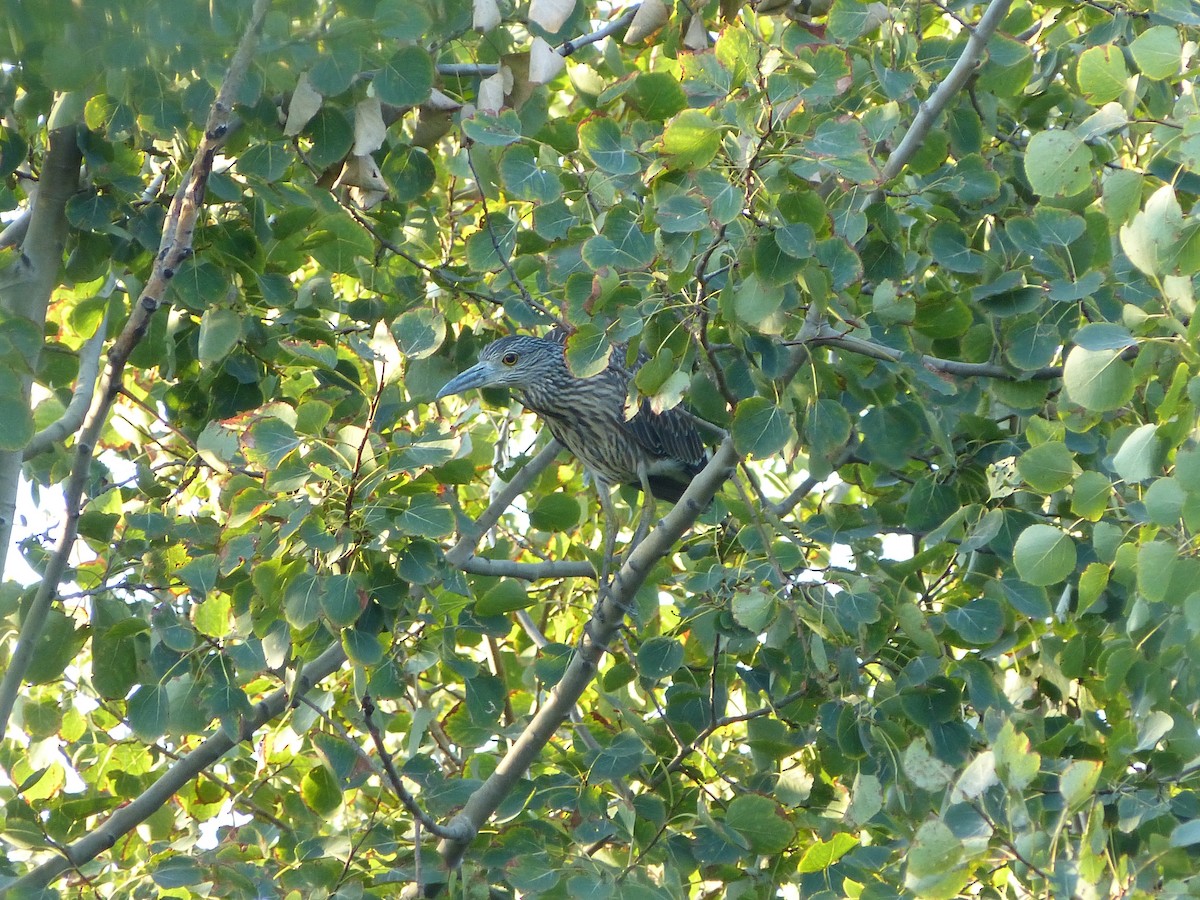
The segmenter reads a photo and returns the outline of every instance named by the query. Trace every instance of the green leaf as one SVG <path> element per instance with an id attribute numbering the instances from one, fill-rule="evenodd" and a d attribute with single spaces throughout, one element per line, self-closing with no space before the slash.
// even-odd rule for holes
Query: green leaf
<path id="1" fill-rule="evenodd" d="M 721 137 L 720 127 L 701 110 L 689 109 L 681 112 L 668 123 L 663 133 L 663 148 L 668 157 L 667 162 L 668 166 L 675 169 L 694 169 L 703 167 L 711 163 L 720 147 Z"/>
<path id="2" fill-rule="evenodd" d="M 284 611 L 288 624 L 299 631 L 318 621 L 321 610 L 322 583 L 319 577 L 309 571 L 294 579 L 287 585 L 284 597 Z"/>
<path id="3" fill-rule="evenodd" d="M 1159 472 L 1162 465 L 1162 444 L 1155 425 L 1143 425 L 1133 431 L 1124 441 L 1113 457 L 1112 464 L 1113 469 L 1120 478 L 1126 481 L 1135 483 L 1147 480 Z"/>
<path id="4" fill-rule="evenodd" d="M 629 210 L 622 207 L 611 211 L 606 220 L 601 234 L 589 239 L 584 245 L 582 252 L 584 261 L 595 271 L 608 267 L 625 270 L 639 270 L 648 266 L 654 257 L 654 242 L 652 236 L 643 232 L 638 218 Z"/>
<path id="5" fill-rule="evenodd" d="M 311 86 L 325 97 L 333 97 L 347 90 L 359 72 L 361 65 L 361 56 L 356 48 L 335 45 L 327 49 L 319 58 L 308 74 Z"/>
<path id="6" fill-rule="evenodd" d="M 625 175 L 637 173 L 641 170 L 641 162 L 634 153 L 632 145 L 622 134 L 616 122 L 605 118 L 595 118 L 585 121 L 579 130 L 580 146 L 600 169 L 615 175 Z"/>
<path id="7" fill-rule="evenodd" d="M 1156 524 L 1168 528 L 1178 527 L 1187 498 L 1186 493 L 1174 477 L 1162 477 L 1153 481 L 1143 497 L 1143 502 L 1150 520 Z"/>
<path id="8" fill-rule="evenodd" d="M 929 249 L 935 260 L 942 266 L 951 271 L 969 274 L 981 272 L 986 264 L 982 255 L 969 248 L 964 232 L 954 224 L 947 222 L 938 222 L 931 231 L 929 238 Z"/>
<path id="9" fill-rule="evenodd" d="M 1091 102 L 1097 105 L 1117 99 L 1126 91 L 1129 74 L 1125 65 L 1124 56 L 1120 47 L 1109 44 L 1086 49 L 1080 57 L 1077 68 L 1077 78 L 1081 89 Z"/>
<path id="10" fill-rule="evenodd" d="M 990 597 L 979 597 L 971 600 L 963 606 L 948 610 L 944 613 L 944 619 L 948 627 L 954 630 L 969 646 L 990 646 L 999 640 L 1004 631 L 1005 623 L 1004 613 L 999 603 Z"/>
<path id="11" fill-rule="evenodd" d="M 964 854 L 963 844 L 943 821 L 934 819 L 923 823 L 918 830 L 906 856 L 907 864 L 904 885 L 916 895 L 933 899 L 955 896 L 958 892 L 954 873 L 958 869 Z"/>
<path id="12" fill-rule="evenodd" d="M 392 325 L 391 330 L 403 355 L 413 359 L 424 359 L 434 354 L 444 341 L 446 334 L 446 322 L 440 311 L 432 307 L 421 307 L 407 312 L 398 317 Z"/>
<path id="13" fill-rule="evenodd" d="M 744 794 L 735 798 L 727 808 L 724 823 L 746 839 L 752 851 L 758 854 L 770 856 L 780 854 L 789 846 L 796 835 L 796 830 L 778 805 L 766 797 L 753 794 Z"/>
<path id="14" fill-rule="evenodd" d="M 320 816 L 328 816 L 340 808 L 342 801 L 342 793 L 336 777 L 326 766 L 319 764 L 308 771 L 301 780 L 301 796 L 305 804 Z"/>
<path id="15" fill-rule="evenodd" d="M 455 523 L 453 511 L 433 494 L 422 494 L 414 497 L 408 507 L 396 517 L 396 526 L 406 533 L 432 539 L 440 539 L 453 533 Z"/>
<path id="16" fill-rule="evenodd" d="M 389 186 L 392 197 L 396 202 L 405 203 L 411 202 L 427 195 L 433 189 L 437 176 L 437 171 L 425 150 L 419 147 L 400 145 L 395 147 L 388 153 L 380 167 L 380 173 Z"/>
<path id="17" fill-rule="evenodd" d="M 309 232 L 303 246 L 321 266 L 333 273 L 354 273 L 358 259 L 370 259 L 374 253 L 374 240 L 366 229 L 347 214 L 338 212 L 324 217 L 316 222 Z"/>
<path id="18" fill-rule="evenodd" d="M 33 438 L 35 431 L 33 415 L 27 403 L 23 401 L 20 389 L 16 387 L 10 391 L 6 388 L 17 385 L 17 378 L 11 379 L 0 377 L 0 383 L 7 389 L 0 397 L 0 421 L 4 421 L 4 427 L 0 429 L 0 451 L 16 451 L 22 449 Z"/>
<path id="19" fill-rule="evenodd" d="M 1041 763 L 1041 755 L 1032 751 L 1030 742 L 1027 735 L 1017 732 L 1011 720 L 1004 723 L 993 745 L 997 773 L 1002 783 L 1011 790 L 1018 791 L 1024 790 L 1037 777 Z"/>
<path id="20" fill-rule="evenodd" d="M 356 665 L 372 667 L 382 663 L 385 655 L 385 648 L 379 636 L 373 632 L 365 630 L 361 627 L 345 628 L 342 633 L 342 646 L 349 660 Z"/>
<path id="21" fill-rule="evenodd" d="M 286 457 L 301 446 L 301 440 L 291 425 L 278 418 L 271 416 L 265 416 L 256 420 L 243 437 L 243 446 L 248 459 L 268 471 L 277 469 Z"/>
<path id="22" fill-rule="evenodd" d="M 229 633 L 231 621 L 231 601 L 228 595 L 221 593 L 213 593 L 196 606 L 193 616 L 193 624 L 199 633 L 214 638 L 220 638 Z"/>
<path id="23" fill-rule="evenodd" d="M 754 247 L 753 258 L 754 273 L 766 284 L 775 287 L 782 286 L 794 280 L 805 267 L 804 261 L 784 252 L 777 242 L 774 233 L 769 232 L 760 236 Z"/>
<path id="24" fill-rule="evenodd" d="M 1200 843 L 1200 819 L 1192 819 L 1192 820 L 1180 823 L 1172 830 L 1169 840 L 1170 847 L 1185 847 Z"/>
<path id="25" fill-rule="evenodd" d="M 1078 587 L 1078 611 L 1081 615 L 1098 601 L 1109 583 L 1109 572 L 1108 567 L 1101 563 L 1090 563 L 1080 575 Z"/>
<path id="26" fill-rule="evenodd" d="M 307 124 L 302 133 L 311 143 L 307 157 L 310 164 L 318 169 L 326 169 L 343 160 L 350 151 L 354 140 L 353 127 L 346 114 L 336 107 L 325 104 Z"/>
<path id="27" fill-rule="evenodd" d="M 219 560 L 215 554 L 206 554 L 190 560 L 177 571 L 177 576 L 190 590 L 196 598 L 202 600 L 215 589 L 219 571 Z"/>
<path id="28" fill-rule="evenodd" d="M 600 374 L 608 365 L 612 352 L 612 348 L 603 329 L 594 323 L 586 322 L 567 338 L 565 356 L 567 364 L 572 374 L 579 378 L 589 378 Z"/>
<path id="29" fill-rule="evenodd" d="M 1063 380 L 1069 400 L 1093 412 L 1106 412 L 1120 408 L 1128 403 L 1133 396 L 1134 378 L 1132 368 L 1121 358 L 1121 350 L 1108 350 L 1094 351 L 1076 346 L 1069 351 L 1064 368 Z"/>
<path id="30" fill-rule="evenodd" d="M 472 270 L 479 273 L 501 270 L 512 257 L 516 248 L 516 224 L 505 216 L 493 214 L 480 222 L 480 229 L 468 238 L 466 249 L 467 262 Z"/>
<path id="31" fill-rule="evenodd" d="M 822 871 L 830 867 L 849 851 L 860 845 L 859 840 L 852 835 L 843 832 L 835 834 L 829 841 L 818 841 L 811 845 L 804 853 L 797 868 L 798 873 L 804 874 Z"/>
<path id="32" fill-rule="evenodd" d="M 1080 759 L 1071 761 L 1060 776 L 1059 789 L 1069 809 L 1075 810 L 1091 799 L 1102 768 L 1101 762 Z"/>
<path id="33" fill-rule="evenodd" d="M 376 74 L 373 85 L 376 94 L 382 102 L 396 106 L 416 106 L 429 99 L 434 81 L 434 66 L 429 53 L 420 46 L 410 45 L 399 49 Z"/>
<path id="34" fill-rule="evenodd" d="M 1137 345 L 1137 341 L 1127 329 L 1119 325 L 1108 323 L 1093 323 L 1080 328 L 1075 334 L 1072 339 L 1076 345 L 1090 351 L 1124 350 Z"/>
<path id="35" fill-rule="evenodd" d="M 1064 131 L 1043 131 L 1034 135 L 1027 146 L 1025 154 L 1025 170 L 1034 191 L 1043 196 L 1054 197 L 1073 196 L 1080 193 L 1092 184 L 1092 155 L 1086 145 L 1074 134 Z"/>
<path id="36" fill-rule="evenodd" d="M 472 140 L 485 146 L 505 146 L 522 140 L 521 120 L 513 110 L 504 110 L 494 117 L 478 110 L 472 117 L 462 119 L 463 132 Z"/>
<path id="37" fill-rule="evenodd" d="M 739 283 L 732 283 L 722 290 L 720 300 L 722 312 L 730 318 L 738 320 L 752 327 L 756 327 L 778 312 L 783 302 L 785 294 L 782 285 L 770 285 L 756 273 L 752 273 Z"/>
<path id="38" fill-rule="evenodd" d="M 553 202 L 561 196 L 561 184 L 558 174 L 550 169 L 542 168 L 530 147 L 523 145 L 516 145 L 507 150 L 500 163 L 500 171 L 506 190 L 518 198 L 543 203 Z"/>
<path id="39" fill-rule="evenodd" d="M 676 78 L 666 72 L 640 72 L 634 82 L 633 101 L 646 120 L 663 121 L 686 108 L 687 104 L 687 96 Z"/>
<path id="40" fill-rule="evenodd" d="M 651 681 L 658 681 L 672 674 L 680 668 L 684 659 L 684 650 L 682 645 L 674 639 L 665 637 L 656 637 L 645 640 L 638 650 L 637 657 L 638 670 L 642 677 Z"/>
<path id="41" fill-rule="evenodd" d="M 759 633 L 772 621 L 776 614 L 776 602 L 774 597 L 760 590 L 752 590 L 744 593 L 740 592 L 734 596 L 731 607 L 732 616 L 737 623 L 749 631 Z"/>
<path id="42" fill-rule="evenodd" d="M 1099 521 L 1107 508 L 1112 495 L 1112 484 L 1109 478 L 1102 473 L 1094 471 L 1086 471 L 1081 473 L 1072 486 L 1071 512 L 1093 522 Z"/>
<path id="43" fill-rule="evenodd" d="M 698 199 L 687 195 L 677 194 L 667 198 L 658 205 L 654 212 L 656 221 L 663 232 L 671 234 L 692 233 L 700 231 L 707 227 L 709 223 L 708 211 Z"/>
<path id="44" fill-rule="evenodd" d="M 203 366 L 210 368 L 221 362 L 236 347 L 242 332 L 242 317 L 232 310 L 224 307 L 211 307 L 203 313 L 199 334 L 198 348 L 200 361 Z"/>
<path id="45" fill-rule="evenodd" d="M 1130 50 L 1134 60 L 1141 72 L 1149 78 L 1158 80 L 1172 78 L 1180 72 L 1182 56 L 1181 36 L 1177 30 L 1164 25 L 1158 25 L 1149 28 L 1137 37 L 1130 45 Z"/>
<path id="46" fill-rule="evenodd" d="M 166 732 L 170 713 L 168 692 L 162 684 L 143 685 L 139 686 L 129 700 L 127 710 L 130 727 L 140 740 L 147 741 L 154 741 Z"/>
<path id="47" fill-rule="evenodd" d="M 1178 550 L 1176 546 L 1165 541 L 1149 541 L 1137 549 L 1137 587 L 1140 594 L 1151 602 L 1160 602 L 1167 599 L 1172 575 L 1178 562 Z"/>
<path id="48" fill-rule="evenodd" d="M 364 607 L 364 599 L 360 597 L 359 587 L 354 577 L 350 575 L 337 574 L 324 577 L 319 593 L 319 599 L 322 611 L 331 624 L 337 627 L 345 627 L 355 624 Z"/>
<path id="49" fill-rule="evenodd" d="M 762 397 L 752 397 L 738 404 L 732 427 L 732 432 L 736 449 L 744 456 L 766 458 L 781 452 L 796 436 L 790 417 L 779 407 Z"/>
<path id="50" fill-rule="evenodd" d="M 1134 214 L 1131 221 L 1119 228 L 1119 238 L 1122 249 L 1136 267 L 1142 272 L 1151 276 L 1160 276 L 1167 273 L 1168 259 L 1178 252 L 1178 246 L 1183 234 L 1184 221 L 1180 205 L 1171 185 L 1163 185 L 1148 199 L 1143 210 Z"/>
<path id="51" fill-rule="evenodd" d="M 1071 483 L 1075 475 L 1075 468 L 1072 455 L 1064 443 L 1056 441 L 1039 445 L 1025 452 L 1017 461 L 1017 468 L 1022 477 L 1031 488 L 1042 493 L 1051 493 L 1064 488 Z"/>
<path id="52" fill-rule="evenodd" d="M 530 525 L 538 530 L 550 532 L 566 532 L 578 526 L 581 516 L 580 504 L 577 497 L 563 493 L 554 493 L 540 499 L 530 513 Z"/>
<path id="53" fill-rule="evenodd" d="M 1076 560 L 1076 547 L 1071 537 L 1059 529 L 1049 525 L 1035 524 L 1025 529 L 1018 538 L 1013 549 L 1013 559 L 1019 576 L 1031 585 L 1047 586 L 1061 581 L 1074 571 Z"/>
<path id="54" fill-rule="evenodd" d="M 483 617 L 503 615 L 513 611 L 527 608 L 535 602 L 528 594 L 523 583 L 515 579 L 503 578 L 476 602 L 475 607 L 476 615 Z"/>

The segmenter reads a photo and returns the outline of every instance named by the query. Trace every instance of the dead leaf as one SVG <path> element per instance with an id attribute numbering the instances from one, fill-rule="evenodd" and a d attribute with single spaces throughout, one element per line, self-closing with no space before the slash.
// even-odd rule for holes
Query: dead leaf
<path id="1" fill-rule="evenodd" d="M 309 84 L 307 73 L 303 73 L 300 77 L 290 99 L 287 118 L 284 130 L 285 135 L 294 136 L 300 133 L 306 125 L 320 109 L 323 101 L 322 95 Z"/>

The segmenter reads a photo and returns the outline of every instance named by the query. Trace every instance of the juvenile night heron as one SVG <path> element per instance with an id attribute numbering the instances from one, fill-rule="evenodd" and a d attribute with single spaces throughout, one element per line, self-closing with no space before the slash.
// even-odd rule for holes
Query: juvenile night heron
<path id="1" fill-rule="evenodd" d="M 542 338 L 520 335 L 501 338 L 484 347 L 476 364 L 449 381 L 438 393 L 436 400 L 474 388 L 511 387 L 522 403 L 544 420 L 552 435 L 580 460 L 595 479 L 607 517 L 612 515 L 609 487 L 627 483 L 651 494 L 644 506 L 635 545 L 648 528 L 653 506 L 652 497 L 676 502 L 707 462 L 707 453 L 692 416 L 678 407 L 656 414 L 645 399 L 627 420 L 625 410 L 629 381 L 638 368 L 626 369 L 624 347 L 615 347 L 606 369 L 594 376 L 582 379 L 570 373 L 564 355 L 567 334 L 557 327 Z M 616 530 L 609 528 L 606 564 L 610 557 Z"/>

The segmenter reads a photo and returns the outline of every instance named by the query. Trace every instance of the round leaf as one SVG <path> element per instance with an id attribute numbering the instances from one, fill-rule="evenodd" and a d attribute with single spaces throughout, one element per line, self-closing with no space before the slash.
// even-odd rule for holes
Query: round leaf
<path id="1" fill-rule="evenodd" d="M 1091 183 L 1092 155 L 1087 146 L 1074 134 L 1064 131 L 1044 131 L 1033 135 L 1026 149 L 1025 167 L 1031 186 L 1039 195 L 1053 197 L 1072 196 L 1085 190 Z"/>
<path id="2" fill-rule="evenodd" d="M 1121 350 L 1090 350 L 1076 346 L 1068 354 L 1064 368 L 1063 379 L 1067 394 L 1071 401 L 1093 412 L 1105 412 L 1117 409 L 1128 403 L 1132 397 L 1134 388 L 1134 377 L 1132 369 L 1121 357 Z"/>
<path id="3" fill-rule="evenodd" d="M 1024 530 L 1018 538 L 1013 549 L 1013 561 L 1021 578 L 1032 585 L 1047 586 L 1063 580 L 1074 570 L 1076 562 L 1076 547 L 1071 537 L 1056 527 L 1036 523 Z"/>

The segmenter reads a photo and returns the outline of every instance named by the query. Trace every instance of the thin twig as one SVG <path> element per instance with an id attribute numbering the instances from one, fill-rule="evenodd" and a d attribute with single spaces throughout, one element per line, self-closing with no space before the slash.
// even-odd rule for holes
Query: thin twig
<path id="1" fill-rule="evenodd" d="M 974 363 L 945 359 L 922 354 L 919 359 L 925 367 L 935 372 L 964 377 L 983 377 L 1016 382 L 1030 380 L 1054 380 L 1062 377 L 1062 366 L 1051 366 L 1024 373 L 1013 372 L 1000 365 L 991 363 Z M 905 352 L 838 331 L 825 324 L 816 336 L 803 342 L 809 346 L 827 346 L 845 350 L 886 362 L 901 362 L 904 358 Z"/>
<path id="2" fill-rule="evenodd" d="M 461 827 L 453 823 L 449 826 L 442 826 L 420 807 L 415 798 L 404 786 L 384 743 L 378 727 L 373 718 L 375 707 L 371 695 L 365 694 L 361 702 L 364 722 L 374 742 L 388 780 L 397 796 L 414 819 L 439 838 L 455 840 L 462 839 L 465 833 Z"/>

